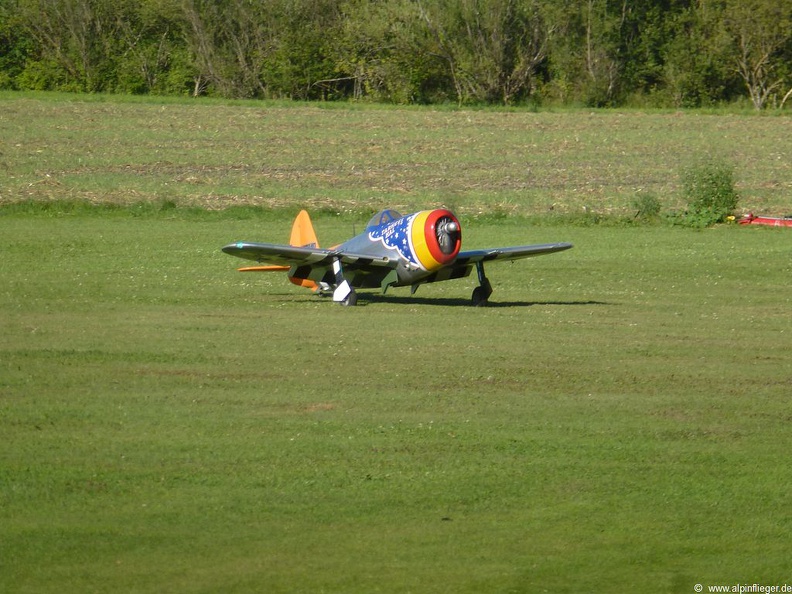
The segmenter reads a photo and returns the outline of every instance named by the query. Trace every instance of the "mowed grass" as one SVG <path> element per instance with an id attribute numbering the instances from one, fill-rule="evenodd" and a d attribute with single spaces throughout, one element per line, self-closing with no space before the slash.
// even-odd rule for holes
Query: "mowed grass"
<path id="1" fill-rule="evenodd" d="M 278 208 L 298 205 L 335 212 L 377 211 L 384 205 L 409 211 L 443 203 L 466 215 L 489 213 L 529 215 L 595 213 L 599 215 L 632 215 L 635 201 L 648 194 L 656 197 L 666 211 L 686 206 L 680 191 L 680 175 L 687 166 L 711 160 L 733 166 L 742 209 L 775 216 L 792 212 L 792 155 L 789 142 L 790 117 L 687 112 L 589 111 L 477 111 L 424 108 L 390 109 L 373 106 L 339 107 L 333 104 L 287 104 L 256 102 L 230 102 L 44 94 L 0 93 L 0 201 L 77 199 L 101 202 L 163 201 L 214 208 L 248 204 Z"/>
<path id="2" fill-rule="evenodd" d="M 480 247 L 550 241 L 573 241 L 571 252 L 488 268 L 495 290 L 492 308 L 467 307 L 473 279 L 361 298 L 357 308 L 342 308 L 290 285 L 282 275 L 241 275 L 219 247 L 239 239 L 282 241 L 290 224 L 284 217 L 236 219 L 176 211 L 139 217 L 117 214 L 0 214 L 0 590 L 4 592 L 692 592 L 694 584 L 789 583 L 792 422 L 791 231 L 726 226 L 704 231 L 649 226 L 640 228 L 532 226 L 512 217 L 496 223 L 462 218 L 466 247 Z M 324 215 L 315 221 L 320 241 L 329 244 L 349 235 L 358 218 Z"/>

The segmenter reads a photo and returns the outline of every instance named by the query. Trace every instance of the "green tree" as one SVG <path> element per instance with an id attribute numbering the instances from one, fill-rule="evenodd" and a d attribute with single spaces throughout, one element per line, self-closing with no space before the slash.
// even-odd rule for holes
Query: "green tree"
<path id="1" fill-rule="evenodd" d="M 540 3 L 534 0 L 446 0 L 430 4 L 419 2 L 422 17 L 434 42 L 430 52 L 445 61 L 459 102 L 464 103 L 471 101 L 508 104 L 533 92 L 535 74 L 547 57 L 550 28 L 546 21 Z"/>
<path id="2" fill-rule="evenodd" d="M 269 24 L 269 36 L 266 54 L 262 62 L 260 74 L 269 95 L 303 100 L 310 99 L 333 99 L 347 96 L 346 87 L 322 83 L 337 77 L 331 56 L 333 40 L 337 34 L 341 13 L 339 3 L 332 0 L 270 0 L 266 11 Z"/>
<path id="3" fill-rule="evenodd" d="M 731 100 L 747 93 L 758 110 L 768 104 L 783 105 L 792 93 L 792 2 L 770 0 L 329 0 L 0 0 L 0 87 L 141 93 L 214 94 L 229 97 L 288 97 L 296 99 L 368 99 L 401 103 L 455 100 L 459 103 L 512 104 L 536 97 L 597 106 L 617 105 L 646 98 L 668 104 L 691 106 Z"/>
<path id="4" fill-rule="evenodd" d="M 448 83 L 441 71 L 441 62 L 431 55 L 428 49 L 428 36 L 421 20 L 417 5 L 410 0 L 395 0 L 388 2 L 371 2 L 367 0 L 349 0 L 341 4 L 341 14 L 331 42 L 329 57 L 333 65 L 334 78 L 316 83 L 331 89 L 345 88 L 353 99 L 368 97 L 377 100 L 398 103 L 428 102 L 438 98 L 431 90 Z"/>
<path id="5" fill-rule="evenodd" d="M 771 94 L 780 90 L 784 84 L 783 50 L 788 46 L 792 37 L 792 3 L 787 0 L 727 0 L 724 13 L 726 29 L 734 42 L 736 49 L 733 59 L 736 69 L 743 81 L 755 108 L 760 111 L 766 104 Z"/>
<path id="6" fill-rule="evenodd" d="M 37 45 L 37 63 L 51 72 L 46 83 L 46 87 L 90 92 L 108 90 L 107 79 L 114 71 L 114 61 L 120 54 L 118 23 L 123 22 L 123 6 L 111 0 L 20 0 L 18 5 L 21 22 Z"/>
<path id="7" fill-rule="evenodd" d="M 585 40 L 585 69 L 588 76 L 586 103 L 595 106 L 613 105 L 618 91 L 622 65 L 619 59 L 619 32 L 624 19 L 626 2 L 615 9 L 607 0 L 587 0 L 584 6 Z"/>
<path id="8" fill-rule="evenodd" d="M 695 107 L 714 104 L 721 101 L 727 101 L 740 94 L 739 82 L 734 71 L 730 66 L 730 55 L 732 44 L 723 27 L 722 9 L 719 4 L 700 2 L 678 13 L 669 24 L 671 31 L 664 49 L 663 82 L 673 105 L 681 107 Z"/>
<path id="9" fill-rule="evenodd" d="M 187 62 L 184 40 L 182 36 L 182 13 L 180 0 L 140 0 L 128 3 L 123 15 L 119 19 L 118 27 L 122 52 L 116 63 L 116 89 L 121 92 L 137 93 L 180 94 L 187 92 L 192 78 L 192 71 Z"/>
<path id="10" fill-rule="evenodd" d="M 17 78 L 23 70 L 28 56 L 34 49 L 34 42 L 29 36 L 19 13 L 19 8 L 16 0 L 0 0 L 0 89 L 14 89 L 18 87 Z"/>
<path id="11" fill-rule="evenodd" d="M 553 22 L 552 33 L 549 39 L 548 70 L 550 80 L 544 91 L 551 99 L 556 98 L 564 102 L 577 101 L 593 106 L 615 105 L 619 93 L 622 65 L 619 58 L 619 37 L 622 18 L 621 5 L 616 10 L 608 0 L 563 0 L 548 4 L 546 10 L 548 21 Z"/>

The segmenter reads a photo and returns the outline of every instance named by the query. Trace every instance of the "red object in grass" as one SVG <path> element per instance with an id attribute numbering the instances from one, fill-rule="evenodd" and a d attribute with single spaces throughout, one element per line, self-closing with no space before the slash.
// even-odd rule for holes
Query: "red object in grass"
<path id="1" fill-rule="evenodd" d="M 792 216 L 782 217 L 775 217 L 757 216 L 752 213 L 748 213 L 738 222 L 742 225 L 752 224 L 782 227 L 792 227 Z"/>

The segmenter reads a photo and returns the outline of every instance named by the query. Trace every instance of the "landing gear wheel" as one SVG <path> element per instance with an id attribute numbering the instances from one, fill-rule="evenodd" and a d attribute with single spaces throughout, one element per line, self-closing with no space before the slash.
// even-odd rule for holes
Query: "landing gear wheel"
<path id="1" fill-rule="evenodd" d="M 348 307 L 355 306 L 357 302 L 357 296 L 356 292 L 352 291 L 344 300 L 340 302 L 342 306 Z"/>
<path id="2" fill-rule="evenodd" d="M 472 305 L 477 307 L 482 306 L 482 307 L 488 305 L 488 300 L 491 290 L 488 293 L 483 285 L 475 288 L 472 294 Z"/>
<path id="3" fill-rule="evenodd" d="M 480 261 L 476 263 L 477 273 L 480 285 L 473 291 L 472 298 L 472 306 L 485 306 L 488 304 L 488 300 L 493 291 L 490 283 L 485 274 L 483 263 L 484 262 Z"/>

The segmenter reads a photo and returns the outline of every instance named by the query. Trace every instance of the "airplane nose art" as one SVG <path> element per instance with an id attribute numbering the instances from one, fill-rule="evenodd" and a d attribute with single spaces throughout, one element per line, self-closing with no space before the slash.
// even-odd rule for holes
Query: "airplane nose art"
<path id="1" fill-rule="evenodd" d="M 451 262 L 456 258 L 461 246 L 461 226 L 455 215 L 448 210 L 442 209 L 419 212 L 413 221 L 411 235 L 415 255 L 424 269 L 429 270 L 434 270 Z"/>

